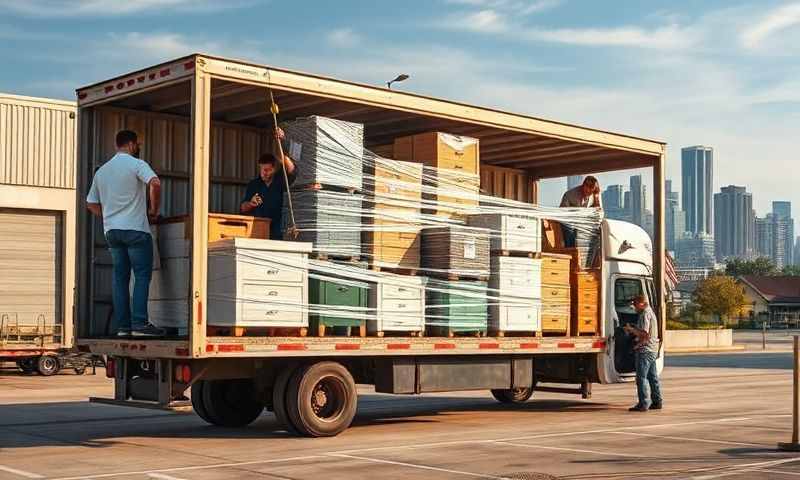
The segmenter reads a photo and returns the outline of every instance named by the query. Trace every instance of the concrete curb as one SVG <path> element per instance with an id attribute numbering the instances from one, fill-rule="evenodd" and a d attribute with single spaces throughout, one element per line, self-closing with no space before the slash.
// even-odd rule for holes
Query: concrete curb
<path id="1" fill-rule="evenodd" d="M 718 353 L 737 352 L 746 350 L 745 346 L 741 345 L 736 345 L 728 347 L 717 347 L 697 348 L 693 347 L 689 348 L 667 348 L 665 353 Z"/>

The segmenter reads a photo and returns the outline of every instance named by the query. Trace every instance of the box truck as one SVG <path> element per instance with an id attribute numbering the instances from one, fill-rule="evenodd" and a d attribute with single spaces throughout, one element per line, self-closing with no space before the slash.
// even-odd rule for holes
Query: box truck
<path id="1" fill-rule="evenodd" d="M 348 428 L 357 408 L 356 384 L 374 385 L 376 391 L 400 394 L 487 389 L 502 403 L 525 402 L 536 390 L 591 395 L 591 384 L 630 381 L 634 376 L 631 345 L 621 326 L 635 318 L 629 302 L 635 295 L 647 295 L 664 331 L 664 143 L 378 87 L 208 55 L 195 54 L 78 89 L 78 203 L 76 303 L 77 344 L 80 351 L 109 357 L 107 374 L 115 379 L 115 397 L 92 401 L 156 408 L 194 408 L 197 414 L 214 425 L 245 426 L 269 409 L 287 429 L 308 436 L 332 436 Z M 273 127 L 271 97 L 280 107 L 280 122 L 315 116 L 363 124 L 363 147 L 388 156 L 387 146 L 399 138 L 435 131 L 478 139 L 483 193 L 537 204 L 539 179 L 644 167 L 652 169 L 654 192 L 654 241 L 637 225 L 602 219 L 595 263 L 596 294 L 597 324 L 589 331 L 578 328 L 555 336 L 536 332 L 528 335 L 434 336 L 418 334 L 347 336 L 306 336 L 298 330 L 239 336 L 212 326 L 226 323 L 231 311 L 215 307 L 220 242 L 209 243 L 209 212 L 238 213 L 247 178 L 255 176 L 255 159 L 264 152 Z M 186 322 L 168 338 L 115 338 L 111 329 L 110 267 L 100 221 L 92 217 L 83 204 L 95 170 L 114 154 L 114 134 L 125 127 L 145 137 L 141 156 L 153 165 L 163 184 L 162 216 L 182 217 L 186 284 L 177 287 L 175 313 Z M 303 279 L 286 276 L 290 286 L 263 294 L 281 296 L 284 291 L 306 288 Z M 258 314 L 290 317 L 291 301 L 285 308 L 256 308 Z M 409 290 L 393 289 L 399 305 L 418 300 Z M 248 242 L 228 239 L 226 248 L 247 247 Z M 281 269 L 269 269 L 256 274 L 282 276 Z M 291 249 L 281 242 L 279 258 Z M 663 344 L 659 352 L 659 366 L 663 363 Z M 269 262 L 270 253 L 257 257 Z"/>

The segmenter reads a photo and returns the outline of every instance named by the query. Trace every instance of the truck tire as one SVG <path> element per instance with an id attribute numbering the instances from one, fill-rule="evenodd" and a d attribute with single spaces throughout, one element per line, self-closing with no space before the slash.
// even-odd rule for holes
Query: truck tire
<path id="1" fill-rule="evenodd" d="M 225 380 L 217 380 L 205 381 L 202 390 L 203 405 L 208 418 L 214 425 L 233 428 L 242 427 L 252 423 L 263 411 L 263 405 L 258 399 L 253 380 L 249 379 L 227 379 Z"/>
<path id="2" fill-rule="evenodd" d="M 491 392 L 495 399 L 504 404 L 521 404 L 527 402 L 533 394 L 533 388 L 529 387 L 521 387 L 523 388 L 505 389 L 492 389 Z"/>
<path id="3" fill-rule="evenodd" d="M 206 410 L 203 395 L 203 386 L 206 381 L 197 381 L 191 385 L 191 401 L 193 409 L 198 416 L 206 422 L 210 424 L 215 424 L 211 420 Z"/>
<path id="4" fill-rule="evenodd" d="M 273 412 L 279 425 L 284 428 L 291 434 L 300 435 L 298 428 L 291 422 L 287 408 L 287 388 L 293 374 L 297 371 L 302 369 L 294 365 L 288 365 L 276 378 L 273 388 Z"/>
<path id="5" fill-rule="evenodd" d="M 32 374 L 37 371 L 36 358 L 25 358 L 17 361 L 16 360 L 16 364 L 21 371 L 26 374 Z"/>
<path id="6" fill-rule="evenodd" d="M 355 415 L 357 406 L 357 390 L 352 376 L 344 366 L 336 362 L 324 361 L 294 372 L 287 388 L 287 405 L 290 418 L 301 434 L 311 437 L 335 436 L 349 427 Z"/>
<path id="7" fill-rule="evenodd" d="M 60 365 L 58 357 L 51 355 L 43 355 L 38 358 L 37 363 L 37 370 L 41 375 L 46 376 L 51 376 L 57 373 L 60 369 Z"/>

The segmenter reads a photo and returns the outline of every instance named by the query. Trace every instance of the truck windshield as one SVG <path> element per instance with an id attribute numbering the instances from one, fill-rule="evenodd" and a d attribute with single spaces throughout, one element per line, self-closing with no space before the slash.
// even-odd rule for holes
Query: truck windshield
<path id="1" fill-rule="evenodd" d="M 619 278 L 615 283 L 615 307 L 626 307 L 630 306 L 632 301 L 639 295 L 643 294 L 642 283 L 639 279 L 633 278 Z"/>

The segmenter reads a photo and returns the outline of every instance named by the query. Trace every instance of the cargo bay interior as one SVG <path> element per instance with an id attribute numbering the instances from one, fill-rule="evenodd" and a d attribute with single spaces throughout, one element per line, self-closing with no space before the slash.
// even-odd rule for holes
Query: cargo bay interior
<path id="1" fill-rule="evenodd" d="M 520 201 L 536 203 L 538 179 L 659 165 L 658 156 L 631 148 L 620 148 L 611 140 L 604 144 L 604 132 L 594 132 L 595 141 L 589 142 L 569 137 L 570 125 L 564 125 L 564 134 L 537 134 L 436 112 L 426 113 L 379 103 L 373 99 L 316 94 L 273 85 L 274 100 L 280 106 L 279 119 L 280 123 L 314 115 L 363 124 L 364 147 L 390 159 L 387 149 L 399 137 L 437 131 L 477 138 L 479 143 L 481 193 Z M 85 168 L 94 170 L 114 154 L 114 133 L 123 128 L 133 129 L 143 137 L 142 155 L 154 168 L 162 180 L 162 216 L 181 217 L 191 213 L 193 132 L 192 123 L 192 80 L 185 80 L 82 109 L 81 118 L 93 138 L 81 158 Z M 268 90 L 262 86 L 214 77 L 210 89 L 209 212 L 237 214 L 247 181 L 256 175 L 258 157 L 270 148 L 269 133 L 272 127 Z M 91 321 L 82 323 L 80 335 L 84 337 L 104 337 L 110 335 L 111 303 L 111 263 L 104 242 L 100 222 L 93 221 L 87 231 L 93 238 L 90 255 L 92 268 L 86 270 Z M 177 318 L 190 318 L 189 285 L 162 294 Z M 380 94 L 387 91 L 381 88 L 357 86 Z M 455 111 L 472 107 L 453 103 Z M 398 93 L 425 101 L 425 97 Z M 184 251 L 178 254 L 190 256 L 190 252 Z"/>

